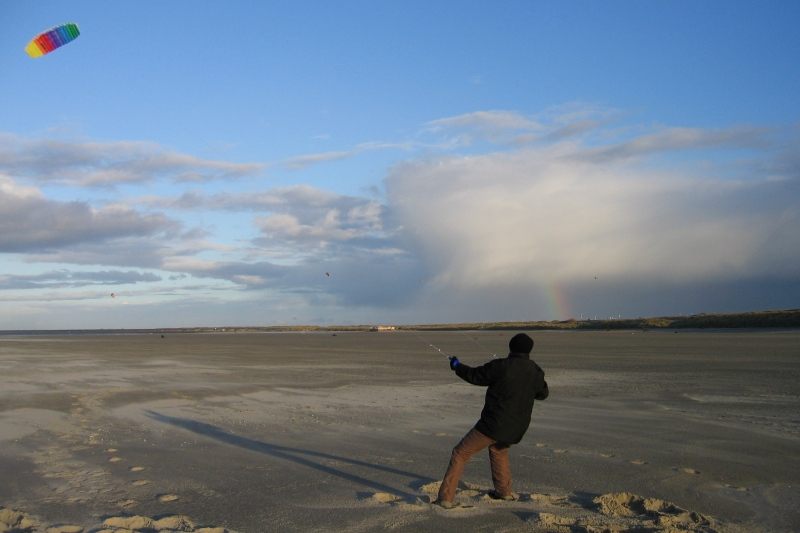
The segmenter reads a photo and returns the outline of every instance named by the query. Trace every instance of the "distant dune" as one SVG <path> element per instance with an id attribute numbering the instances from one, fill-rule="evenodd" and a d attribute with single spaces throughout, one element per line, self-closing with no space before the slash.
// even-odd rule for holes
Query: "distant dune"
<path id="1" fill-rule="evenodd" d="M 613 330 L 636 329 L 641 330 L 656 329 L 761 328 L 800 328 L 800 309 L 772 310 L 738 313 L 707 313 L 685 316 L 634 318 L 622 318 L 545 321 L 484 322 L 464 323 L 378 325 L 371 324 L 359 325 L 339 325 L 325 326 L 303 325 L 240 326 L 133 329 L 82 329 L 60 330 L 0 330 L 0 335 L 99 334 L 132 334 L 221 333 L 295 332 L 391 331 L 400 330 L 452 331 L 465 330 Z"/>

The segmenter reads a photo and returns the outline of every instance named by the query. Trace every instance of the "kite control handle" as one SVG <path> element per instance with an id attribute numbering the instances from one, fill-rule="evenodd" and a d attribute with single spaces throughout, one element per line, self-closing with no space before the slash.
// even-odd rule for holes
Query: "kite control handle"
<path id="1" fill-rule="evenodd" d="M 461 364 L 457 357 L 453 356 L 451 356 L 450 358 L 449 356 L 450 367 L 453 371 L 454 370 Z"/>

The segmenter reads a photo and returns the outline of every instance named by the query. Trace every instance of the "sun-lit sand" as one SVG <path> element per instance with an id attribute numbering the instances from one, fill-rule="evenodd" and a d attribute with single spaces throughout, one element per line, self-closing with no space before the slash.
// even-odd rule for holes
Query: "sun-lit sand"
<path id="1" fill-rule="evenodd" d="M 467 467 L 457 499 L 463 506 L 449 511 L 432 505 L 452 448 L 479 417 L 484 389 L 463 383 L 448 368 L 446 359 L 427 345 L 433 343 L 472 366 L 486 361 L 492 352 L 503 353 L 512 332 L 212 334 L 0 337 L 0 531 L 61 533 L 143 531 L 252 532 L 275 531 L 613 531 L 798 531 L 800 522 L 800 331 L 663 332 L 618 331 L 614 332 L 531 332 L 536 342 L 533 358 L 546 370 L 551 396 L 535 405 L 532 425 L 523 442 L 511 449 L 511 462 L 518 502 L 498 502 L 488 497 L 491 481 L 486 454 L 478 455 Z"/>

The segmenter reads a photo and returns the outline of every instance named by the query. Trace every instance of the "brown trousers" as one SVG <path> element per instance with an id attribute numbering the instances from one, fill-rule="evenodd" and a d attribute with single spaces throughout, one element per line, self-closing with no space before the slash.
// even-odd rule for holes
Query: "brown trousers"
<path id="1" fill-rule="evenodd" d="M 451 502 L 455 496 L 457 487 L 465 466 L 471 456 L 488 446 L 492 478 L 495 490 L 501 496 L 512 494 L 511 483 L 511 475 L 509 459 L 509 446 L 498 443 L 473 427 L 463 438 L 453 450 L 448 468 L 443 479 L 438 495 L 438 500 Z"/>

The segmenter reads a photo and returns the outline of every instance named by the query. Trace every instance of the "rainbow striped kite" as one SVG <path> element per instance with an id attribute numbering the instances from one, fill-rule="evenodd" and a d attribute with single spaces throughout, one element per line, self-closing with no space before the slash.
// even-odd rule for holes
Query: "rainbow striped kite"
<path id="1" fill-rule="evenodd" d="M 39 57 L 45 55 L 77 38 L 80 34 L 79 30 L 76 24 L 72 23 L 66 23 L 50 29 L 40 34 L 31 40 L 25 48 L 26 53 L 33 58 Z"/>

